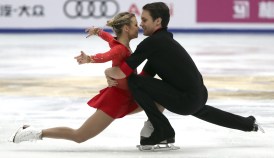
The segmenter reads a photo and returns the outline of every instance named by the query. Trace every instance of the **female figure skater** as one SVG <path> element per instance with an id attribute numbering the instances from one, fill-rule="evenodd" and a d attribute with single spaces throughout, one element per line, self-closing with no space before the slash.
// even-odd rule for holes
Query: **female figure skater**
<path id="1" fill-rule="evenodd" d="M 126 115 L 138 112 L 142 110 L 134 101 L 127 86 L 127 79 L 117 80 L 117 85 L 113 87 L 108 87 L 100 91 L 101 92 L 88 102 L 88 105 L 97 109 L 95 113 L 89 117 L 79 129 L 74 129 L 67 127 L 59 127 L 40 130 L 27 126 L 23 126 L 16 132 L 12 138 L 12 142 L 19 143 L 23 141 L 40 140 L 44 138 L 64 139 L 73 141 L 79 143 L 81 143 L 95 136 L 101 132 L 117 118 L 121 118 Z M 81 51 L 81 54 L 75 58 L 79 64 L 90 63 L 98 63 L 112 61 L 112 66 L 119 66 L 121 62 L 131 55 L 131 51 L 129 45 L 130 40 L 138 37 L 138 24 L 135 15 L 127 12 L 124 12 L 117 15 L 112 19 L 107 22 L 107 26 L 112 27 L 117 37 L 115 38 L 108 33 L 99 28 L 91 28 L 86 30 L 88 37 L 92 35 L 97 35 L 109 43 L 111 49 L 107 52 L 90 56 Z"/>

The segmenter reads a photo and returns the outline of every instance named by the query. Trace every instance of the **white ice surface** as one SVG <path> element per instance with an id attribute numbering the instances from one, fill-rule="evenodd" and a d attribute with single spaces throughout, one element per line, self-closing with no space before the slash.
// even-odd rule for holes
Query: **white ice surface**
<path id="1" fill-rule="evenodd" d="M 139 143 L 139 133 L 146 118 L 143 112 L 117 120 L 98 136 L 81 144 L 63 140 L 44 139 L 43 141 L 14 144 L 8 142 L 9 137 L 21 124 L 30 124 L 38 128 L 45 128 L 59 126 L 79 127 L 95 110 L 87 106 L 86 101 L 90 98 L 38 96 L 13 96 L 0 94 L 0 158 L 27 158 L 31 157 L 40 158 L 59 157 L 57 158 L 84 157 L 136 157 L 141 158 L 152 157 L 167 158 L 171 157 L 200 158 L 274 158 L 274 109 L 273 100 L 209 100 L 208 104 L 233 113 L 245 116 L 254 115 L 264 128 L 266 133 L 243 132 L 216 126 L 202 121 L 191 116 L 181 116 L 165 112 L 176 132 L 176 145 L 181 147 L 181 150 L 166 152 L 139 152 L 135 146 Z M 106 51 L 108 46 L 96 37 L 85 39 L 83 35 L 24 35 L 0 35 L 0 78 L 9 78 L 32 77 L 42 78 L 48 76 L 62 77 L 79 76 L 102 76 L 105 68 L 110 66 L 109 62 L 105 64 L 85 65 L 78 66 L 73 59 L 82 50 L 89 54 Z M 274 52 L 273 46 L 274 36 L 269 35 L 218 35 L 176 34 L 175 38 L 187 49 L 204 75 L 239 75 L 274 76 Z M 133 50 L 143 37 L 142 36 L 137 40 L 131 41 Z"/>

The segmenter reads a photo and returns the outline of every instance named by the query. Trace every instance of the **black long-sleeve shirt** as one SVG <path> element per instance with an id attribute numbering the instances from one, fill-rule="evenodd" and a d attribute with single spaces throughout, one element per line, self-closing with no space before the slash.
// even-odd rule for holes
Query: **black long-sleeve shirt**
<path id="1" fill-rule="evenodd" d="M 152 76 L 156 74 L 165 82 L 177 89 L 184 92 L 188 91 L 193 92 L 201 90 L 201 86 L 203 86 L 203 81 L 202 77 L 195 64 L 187 52 L 177 41 L 173 39 L 173 34 L 167 31 L 167 28 L 163 28 L 155 32 L 153 35 L 152 35 L 143 40 L 137 47 L 135 51 L 120 67 L 123 72 L 128 76 L 145 60 L 147 59 L 147 63 L 145 65 L 143 69 L 144 72 Z"/>

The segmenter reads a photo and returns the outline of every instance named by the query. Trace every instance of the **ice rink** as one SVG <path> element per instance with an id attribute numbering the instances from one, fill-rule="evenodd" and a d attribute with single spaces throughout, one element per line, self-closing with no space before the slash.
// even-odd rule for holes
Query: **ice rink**
<path id="1" fill-rule="evenodd" d="M 244 116 L 254 115 L 267 133 L 244 132 L 220 127 L 200 120 L 191 116 L 181 116 L 165 111 L 176 132 L 176 144 L 181 150 L 162 152 L 140 152 L 136 147 L 139 142 L 139 134 L 146 117 L 144 112 L 118 119 L 99 135 L 81 144 L 63 140 L 45 139 L 41 141 L 16 144 L 7 142 L 11 135 L 23 124 L 29 124 L 41 129 L 58 126 L 67 126 L 75 128 L 79 127 L 95 110 L 87 106 L 86 102 L 106 86 L 103 70 L 111 65 L 111 63 L 78 65 L 73 58 L 82 50 L 88 54 L 94 54 L 108 50 L 108 45 L 102 40 L 97 37 L 86 39 L 84 34 L 0 34 L 0 154 L 2 158 L 27 158 L 31 157 L 40 158 L 78 158 L 93 157 L 146 158 L 150 157 L 169 158 L 274 158 L 274 152 L 274 38 L 273 34 L 175 34 L 174 38 L 178 40 L 190 54 L 204 77 L 205 83 L 208 88 L 209 94 L 208 104 L 227 111 Z M 132 40 L 131 45 L 133 51 L 139 42 L 146 37 L 140 34 L 138 39 Z"/>

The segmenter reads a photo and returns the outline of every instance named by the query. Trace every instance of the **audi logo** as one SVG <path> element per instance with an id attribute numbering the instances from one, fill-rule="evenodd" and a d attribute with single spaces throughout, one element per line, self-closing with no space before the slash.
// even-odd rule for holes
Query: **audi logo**
<path id="1" fill-rule="evenodd" d="M 119 7 L 118 3 L 114 0 L 69 0 L 65 2 L 64 7 L 64 12 L 66 16 L 73 19 L 76 18 L 100 18 L 104 17 L 107 18 L 111 18 L 119 12 Z"/>

